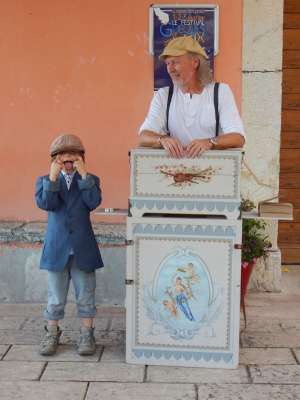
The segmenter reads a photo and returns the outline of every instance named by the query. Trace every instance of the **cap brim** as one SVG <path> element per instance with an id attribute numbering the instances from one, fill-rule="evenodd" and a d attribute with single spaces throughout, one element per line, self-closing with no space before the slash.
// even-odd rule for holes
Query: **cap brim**
<path id="1" fill-rule="evenodd" d="M 165 53 L 165 51 L 159 56 L 159 60 L 160 58 L 161 60 L 165 58 L 166 57 L 179 56 L 183 55 L 187 53 L 187 51 L 183 50 L 169 50 L 171 51 L 166 51 Z"/>

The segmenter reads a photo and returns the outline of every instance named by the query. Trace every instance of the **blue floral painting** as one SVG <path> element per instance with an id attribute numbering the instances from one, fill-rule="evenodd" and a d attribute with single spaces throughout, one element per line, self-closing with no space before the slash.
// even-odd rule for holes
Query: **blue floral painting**
<path id="1" fill-rule="evenodd" d="M 212 278 L 208 269 L 203 261 L 199 256 L 188 249 L 179 249 L 166 257 L 157 268 L 153 280 L 145 285 L 144 290 L 144 304 L 146 308 L 147 315 L 153 322 L 153 329 L 151 329 L 150 334 L 155 334 L 155 325 L 159 324 L 172 337 L 176 339 L 190 339 L 201 332 L 202 327 L 210 328 L 205 330 L 206 335 L 214 336 L 212 323 L 218 316 L 222 309 L 222 305 L 223 289 L 214 285 Z"/>

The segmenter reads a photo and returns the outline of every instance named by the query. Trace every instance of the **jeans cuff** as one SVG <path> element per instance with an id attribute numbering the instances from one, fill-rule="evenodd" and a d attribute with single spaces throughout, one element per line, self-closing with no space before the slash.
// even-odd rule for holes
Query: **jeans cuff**
<path id="1" fill-rule="evenodd" d="M 92 307 L 88 309 L 78 309 L 78 313 L 77 314 L 79 318 L 94 318 L 96 316 L 97 312 L 97 311 L 96 307 Z"/>
<path id="2" fill-rule="evenodd" d="M 49 312 L 46 308 L 44 311 L 44 318 L 47 320 L 60 320 L 64 318 L 64 311 L 59 311 Z"/>

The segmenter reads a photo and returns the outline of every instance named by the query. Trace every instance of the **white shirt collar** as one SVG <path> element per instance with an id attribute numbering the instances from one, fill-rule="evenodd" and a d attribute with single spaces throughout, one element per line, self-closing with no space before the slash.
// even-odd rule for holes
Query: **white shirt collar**
<path id="1" fill-rule="evenodd" d="M 61 170 L 62 175 L 65 177 L 67 176 L 65 175 L 67 175 L 72 178 L 73 178 L 76 172 L 77 171 L 74 171 L 70 174 L 67 173 L 63 170 Z"/>

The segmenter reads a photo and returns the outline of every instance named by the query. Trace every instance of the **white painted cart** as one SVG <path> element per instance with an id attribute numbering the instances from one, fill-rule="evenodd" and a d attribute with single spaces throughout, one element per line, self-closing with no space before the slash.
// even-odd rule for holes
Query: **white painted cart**
<path id="1" fill-rule="evenodd" d="M 127 244 L 126 311 L 126 360 L 130 363 L 217 368 L 236 368 L 238 364 L 239 344 L 241 238 L 242 221 L 238 219 L 240 202 L 240 176 L 241 154 L 240 150 L 209 151 L 196 159 L 174 159 L 167 156 L 164 150 L 150 150 L 139 149 L 131 151 L 131 186 L 129 209 L 131 216 L 127 218 Z"/>

